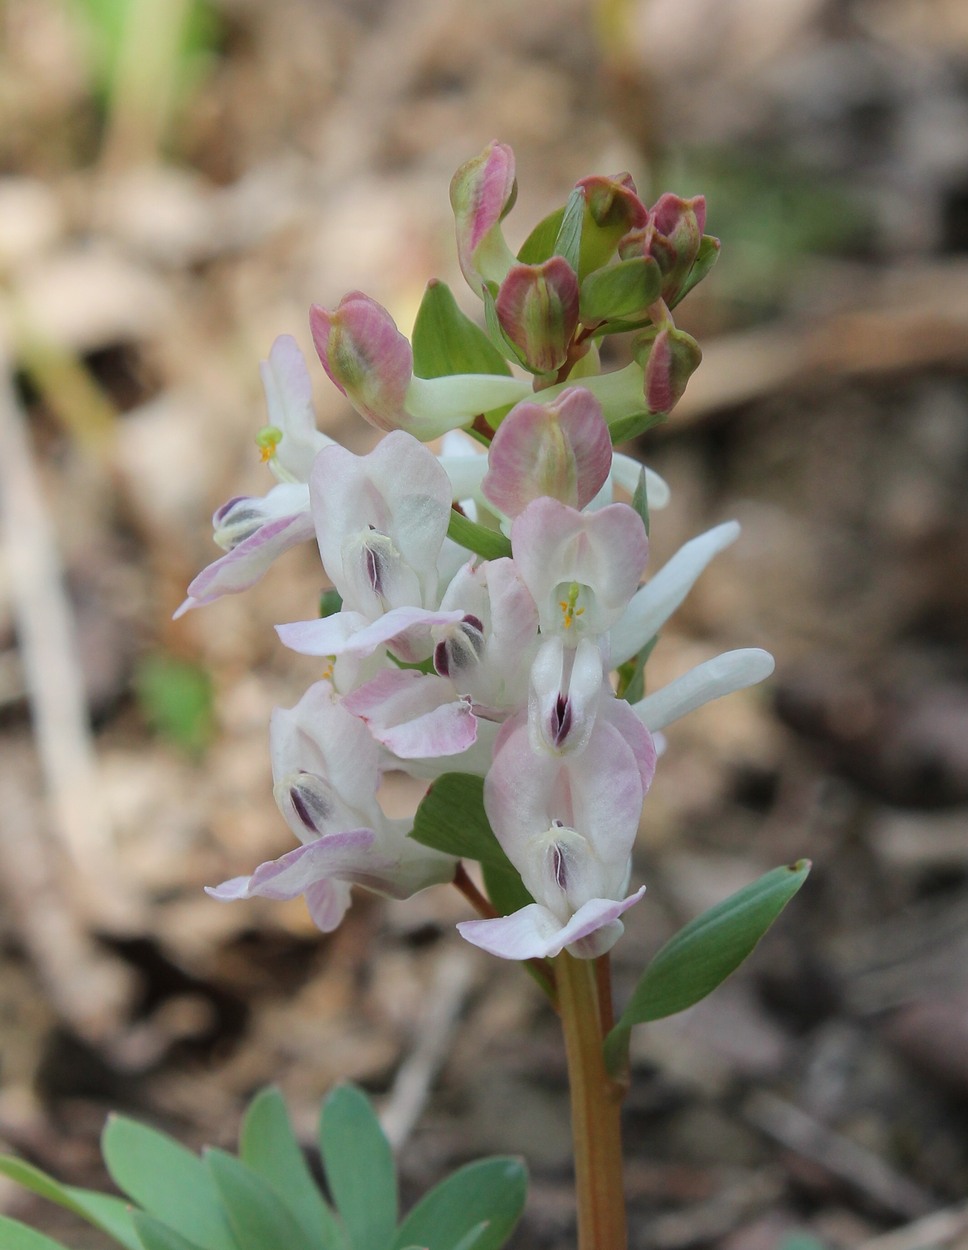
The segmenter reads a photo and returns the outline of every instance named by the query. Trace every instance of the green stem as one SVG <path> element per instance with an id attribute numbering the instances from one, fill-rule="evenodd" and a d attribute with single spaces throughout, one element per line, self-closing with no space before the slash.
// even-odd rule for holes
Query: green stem
<path id="1" fill-rule="evenodd" d="M 578 1250 L 627 1250 L 627 1239 L 622 1162 L 620 1114 L 622 1089 L 607 1074 L 604 1062 L 601 1018 L 594 961 L 574 958 L 564 951 L 554 962 L 569 1073 L 578 1216 Z"/>

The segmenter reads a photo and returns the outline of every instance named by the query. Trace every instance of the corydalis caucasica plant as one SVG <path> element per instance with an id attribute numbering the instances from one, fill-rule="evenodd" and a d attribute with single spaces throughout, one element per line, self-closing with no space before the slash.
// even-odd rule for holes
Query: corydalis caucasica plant
<path id="1" fill-rule="evenodd" d="M 647 207 L 629 175 L 585 177 L 513 254 L 502 224 L 515 201 L 514 155 L 494 142 L 457 172 L 450 187 L 461 270 L 482 305 L 481 325 L 464 314 L 443 282 L 429 283 L 409 341 L 375 299 L 352 291 L 332 310 L 313 307 L 309 327 L 323 369 L 360 415 L 385 436 L 368 455 L 356 456 L 316 429 L 308 370 L 293 339 L 279 338 L 262 368 L 269 422 L 257 439 L 277 483 L 264 497 L 232 499 L 214 514 L 215 539 L 227 552 L 195 578 L 179 614 L 255 584 L 282 550 L 315 536 L 331 593 L 320 617 L 277 627 L 283 644 L 323 661 L 324 674 L 293 707 L 273 714 L 270 738 L 275 800 L 299 844 L 283 856 L 209 890 L 219 900 L 305 897 L 316 925 L 329 932 L 342 921 L 354 885 L 401 899 L 434 884 L 455 883 L 479 913 L 457 926 L 464 939 L 502 958 L 526 961 L 562 1015 L 572 1082 L 581 1250 L 624 1245 L 617 1110 L 631 1026 L 687 1007 L 710 991 L 743 960 L 805 878 L 806 864 L 774 870 L 688 926 L 653 958 L 615 1026 L 607 988 L 607 954 L 624 932 L 622 917 L 645 893 L 632 879 L 633 844 L 658 757 L 653 734 L 701 704 L 760 681 L 772 672 L 773 658 L 758 648 L 721 654 L 646 696 L 643 670 L 659 631 L 710 561 L 739 536 L 730 520 L 690 541 L 647 580 L 649 513 L 669 499 L 663 480 L 612 448 L 668 416 L 701 360 L 700 347 L 674 322 L 673 309 L 715 263 L 720 243 L 704 233 L 705 200 L 666 195 Z M 377 800 L 382 775 L 396 769 L 433 783 L 413 819 L 389 819 Z M 630 334 L 630 364 L 603 373 L 599 351 L 606 337 Z M 463 861 L 478 861 L 484 888 L 473 883 Z"/>

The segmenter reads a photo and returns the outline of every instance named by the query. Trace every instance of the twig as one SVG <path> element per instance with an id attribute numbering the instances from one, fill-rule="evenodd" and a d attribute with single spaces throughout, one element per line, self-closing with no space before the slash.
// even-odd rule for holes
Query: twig
<path id="1" fill-rule="evenodd" d="M 862 1194 L 883 1211 L 906 1218 L 920 1217 L 937 1206 L 937 1201 L 930 1193 L 893 1168 L 877 1155 L 824 1125 L 797 1107 L 771 1094 L 762 1091 L 752 1094 L 743 1106 L 744 1114 L 749 1121 L 780 1144 L 821 1167 Z"/>
<path id="2" fill-rule="evenodd" d="M 53 831 L 71 858 L 79 881 L 98 919 L 118 924 L 127 910 L 125 892 L 117 887 L 111 822 L 101 793 L 71 609 L 65 593 L 56 540 L 37 477 L 27 437 L 25 418 L 14 396 L 6 361 L 0 356 L 0 535 L 5 543 L 10 592 L 35 733 L 46 788 L 51 801 Z"/>
<path id="3" fill-rule="evenodd" d="M 35 761 L 31 760 L 28 746 L 5 742 L 0 767 L 0 884 L 9 913 L 47 996 L 60 1017 L 89 1042 L 102 1046 L 115 1037 L 133 992 L 133 975 L 121 963 L 97 948 L 90 937 L 63 881 L 65 862 L 40 825 L 33 796 Z"/>
<path id="4" fill-rule="evenodd" d="M 901 1228 L 863 1243 L 857 1250 L 947 1250 L 964 1250 L 968 1243 L 968 1202 L 933 1213 Z"/>
<path id="5" fill-rule="evenodd" d="M 433 984 L 428 994 L 429 1003 L 415 1047 L 399 1068 L 388 1099 L 380 1116 L 381 1124 L 394 1150 L 399 1151 L 409 1136 L 421 1114 L 435 1079 L 450 1049 L 452 1035 L 472 982 L 473 963 L 467 951 L 460 949 L 445 952 L 438 963 Z"/>

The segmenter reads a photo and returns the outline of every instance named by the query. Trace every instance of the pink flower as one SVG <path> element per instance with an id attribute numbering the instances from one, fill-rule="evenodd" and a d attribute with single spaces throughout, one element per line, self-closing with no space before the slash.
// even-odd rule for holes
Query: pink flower
<path id="1" fill-rule="evenodd" d="M 467 940 L 505 959 L 555 956 L 566 946 L 572 954 L 585 958 L 597 957 L 611 948 L 624 931 L 619 916 L 642 896 L 644 888 L 627 896 L 631 854 L 643 801 L 654 769 L 655 753 L 648 733 L 642 734 L 634 717 L 614 699 L 606 714 L 600 716 L 584 749 L 561 757 L 533 751 L 525 713 L 507 722 L 498 738 L 493 764 L 485 781 L 485 806 L 493 831 L 535 901 L 509 917 L 460 923 L 458 929 Z"/>
<path id="2" fill-rule="evenodd" d="M 599 402 L 586 387 L 574 387 L 564 390 L 548 405 L 526 400 L 518 405 L 501 421 L 488 453 L 489 468 L 480 487 L 485 498 L 508 517 L 517 517 L 532 500 L 546 495 L 579 510 L 587 506 L 607 480 L 612 462 L 612 445 Z"/>
<path id="3" fill-rule="evenodd" d="M 511 534 L 515 563 L 537 606 L 542 633 L 563 634 L 574 646 L 582 636 L 600 636 L 619 620 L 637 587 L 647 561 L 648 543 L 642 520 L 632 508 L 624 504 L 612 504 L 597 512 L 583 513 L 548 497 L 533 500 L 513 522 Z"/>
<path id="4" fill-rule="evenodd" d="M 450 881 L 455 867 L 452 858 L 423 847 L 407 837 L 409 822 L 388 820 L 375 798 L 380 778 L 380 750 L 362 723 L 344 709 L 327 681 L 313 685 L 293 709 L 274 711 L 270 731 L 275 800 L 301 845 L 277 859 L 260 864 L 251 875 L 233 878 L 206 891 L 223 902 L 259 896 L 282 900 L 304 895 L 315 923 L 325 932 L 336 928 L 349 904 L 351 883 L 402 899 L 429 885 Z"/>

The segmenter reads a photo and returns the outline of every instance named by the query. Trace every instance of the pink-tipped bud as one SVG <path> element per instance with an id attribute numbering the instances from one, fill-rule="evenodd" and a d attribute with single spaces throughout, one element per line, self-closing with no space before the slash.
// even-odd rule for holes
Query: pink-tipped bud
<path id="1" fill-rule="evenodd" d="M 514 259 L 501 234 L 500 223 L 512 206 L 516 195 L 514 154 L 510 146 L 493 141 L 483 152 L 460 167 L 455 174 L 450 185 L 450 200 L 455 216 L 459 262 L 467 283 L 480 295 L 487 280 L 500 283 Z"/>
<path id="2" fill-rule="evenodd" d="M 663 273 L 662 297 L 669 305 L 675 302 L 697 258 L 702 240 L 706 213 L 704 196 L 698 196 L 686 200 L 668 192 L 659 199 L 649 212 L 647 221 L 643 227 L 631 230 L 619 244 L 619 254 L 624 260 L 634 256 L 653 257 Z"/>
<path id="3" fill-rule="evenodd" d="M 703 356 L 695 338 L 674 326 L 668 325 L 657 331 L 648 331 L 633 344 L 633 352 L 637 361 L 644 366 L 644 394 L 650 411 L 656 413 L 668 413 L 683 395 L 689 378 L 698 367 Z"/>
<path id="4" fill-rule="evenodd" d="M 621 227 L 621 233 L 643 226 L 648 219 L 648 210 L 639 198 L 634 181 L 627 172 L 613 176 L 594 175 L 579 180 L 576 186 L 582 190 L 592 220 L 599 227 Z"/>
<path id="5" fill-rule="evenodd" d="M 523 364 L 539 375 L 554 372 L 564 364 L 579 318 L 579 285 L 575 272 L 564 258 L 556 255 L 539 265 L 515 265 L 509 270 L 496 298 L 496 313 L 503 332 L 520 352 Z"/>
<path id="6" fill-rule="evenodd" d="M 409 342 L 399 331 L 387 310 L 371 298 L 359 292 L 351 292 L 343 298 L 335 311 L 330 312 L 315 304 L 310 310 L 310 327 L 315 347 L 327 375 L 366 420 L 380 429 L 387 431 L 406 426 L 408 421 L 404 405 L 413 370 L 413 356 Z"/>
<path id="7" fill-rule="evenodd" d="M 527 400 L 517 405 L 502 421 L 488 451 L 489 469 L 481 484 L 483 496 L 508 516 L 516 517 L 534 499 L 547 495 L 580 510 L 589 504 L 607 479 L 612 463 L 612 445 L 599 401 L 586 388 L 576 387 L 563 390 L 553 403 L 546 405 Z"/>

